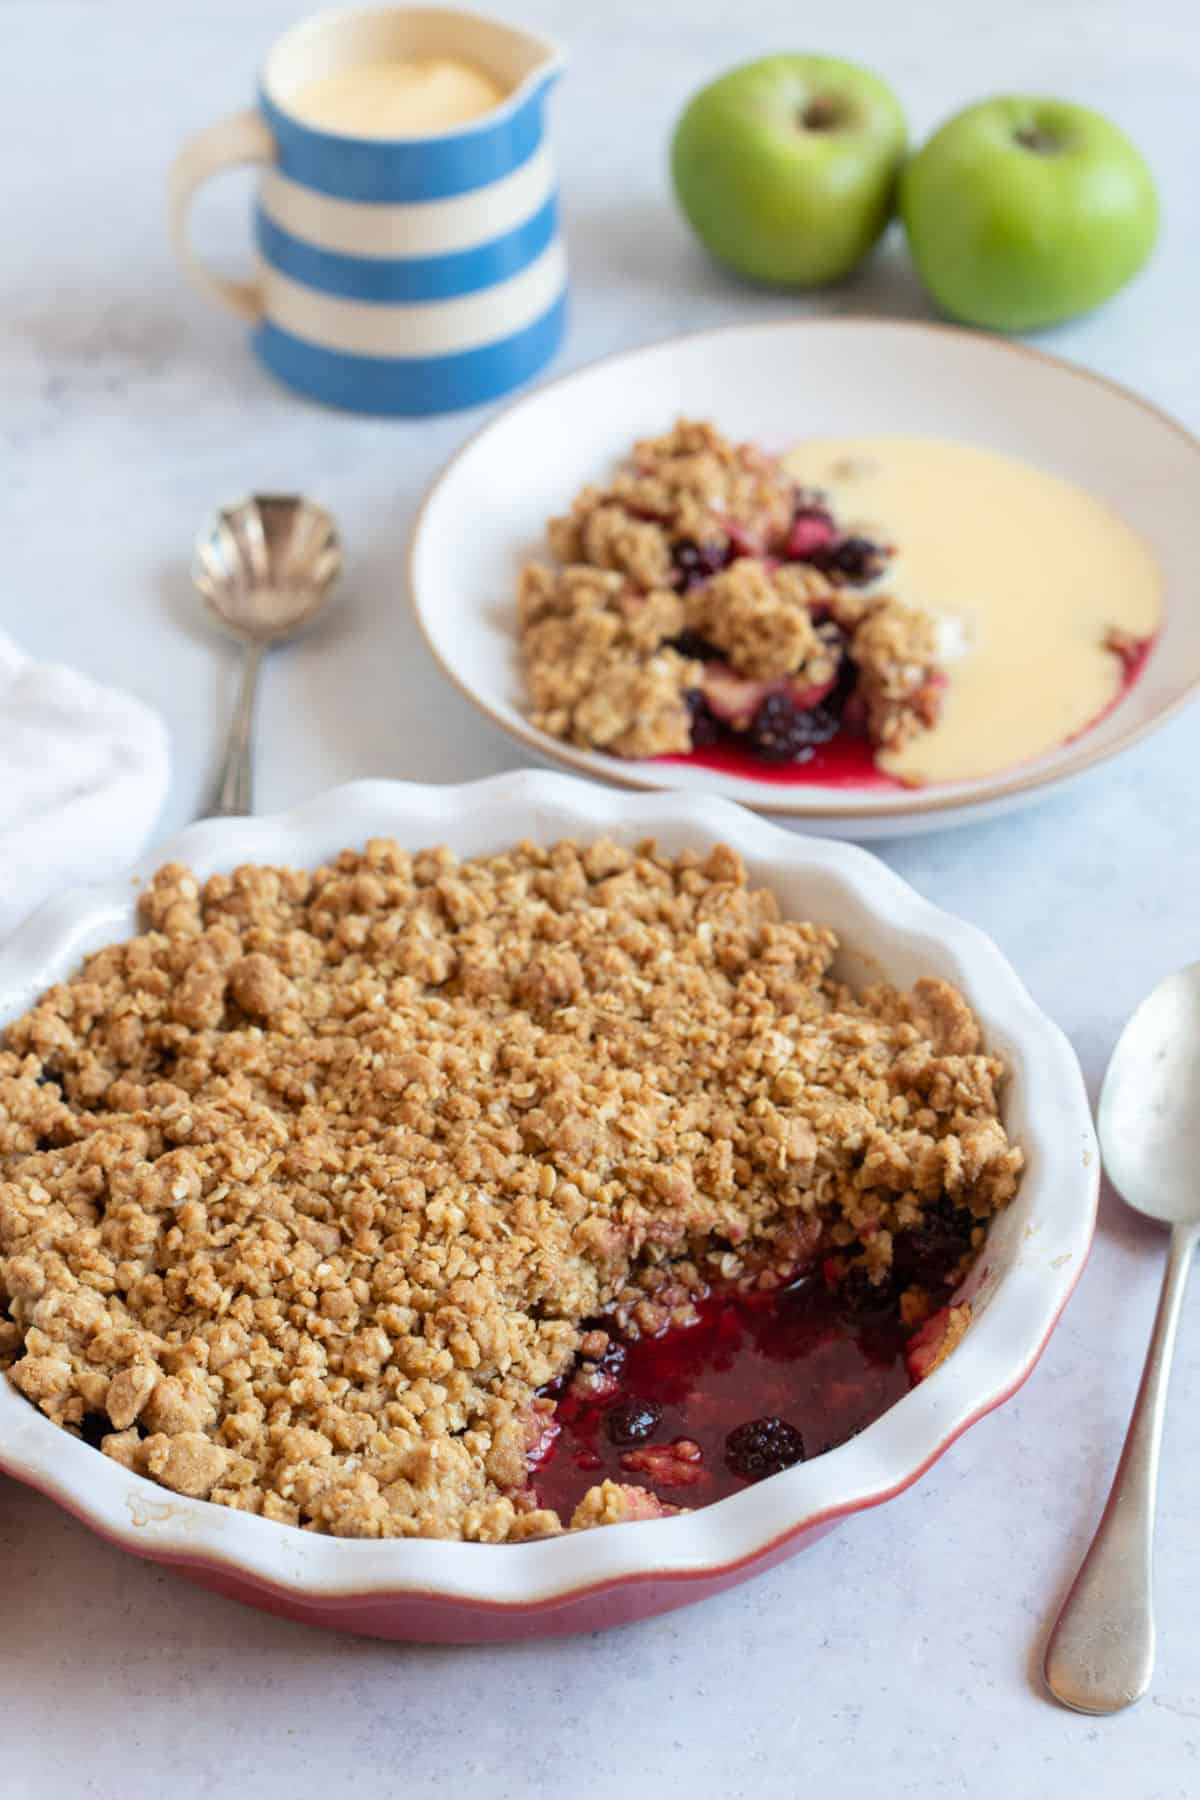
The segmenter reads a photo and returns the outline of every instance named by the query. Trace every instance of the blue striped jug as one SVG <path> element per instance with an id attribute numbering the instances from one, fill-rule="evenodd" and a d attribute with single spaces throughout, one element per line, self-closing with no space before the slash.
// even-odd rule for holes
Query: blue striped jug
<path id="1" fill-rule="evenodd" d="M 534 375 L 554 353 L 564 332 L 567 270 L 558 225 L 556 176 L 545 129 L 545 101 L 565 61 L 558 45 L 483 15 L 458 10 L 390 8 L 322 13 L 290 29 L 268 52 L 256 107 L 210 126 L 183 146 L 171 171 L 170 204 L 173 242 L 185 269 L 203 291 L 252 323 L 255 348 L 266 366 L 291 387 L 322 402 L 368 414 L 433 414 L 491 401 Z M 289 95 L 323 74 L 399 57 L 453 57 L 481 68 L 506 91 L 503 102 L 465 124 L 434 135 L 382 138 L 316 129 L 289 110 Z M 263 165 L 256 215 L 258 266 L 254 280 L 240 283 L 215 274 L 198 260 L 187 236 L 191 197 L 200 184 L 219 171 L 244 162 Z"/>

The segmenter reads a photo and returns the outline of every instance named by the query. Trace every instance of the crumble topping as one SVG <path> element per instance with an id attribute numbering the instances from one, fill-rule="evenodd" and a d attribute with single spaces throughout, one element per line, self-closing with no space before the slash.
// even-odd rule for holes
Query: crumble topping
<path id="1" fill-rule="evenodd" d="M 828 604 L 834 591 L 827 578 L 815 572 L 786 567 L 772 571 L 753 559 L 743 557 L 686 596 L 685 626 L 717 649 L 739 674 L 754 679 L 796 674 L 811 685 L 831 684 L 841 658 L 840 641 L 822 637 L 809 608 L 815 600 Z"/>
<path id="2" fill-rule="evenodd" d="M 882 599 L 860 620 L 852 640 L 852 651 L 859 669 L 858 693 L 864 708 L 868 733 L 873 743 L 894 750 L 936 723 L 944 677 L 936 666 L 936 628 L 929 614 L 891 599 Z"/>
<path id="3" fill-rule="evenodd" d="M 873 589 L 891 554 L 886 547 L 839 530 L 820 497 L 799 488 L 777 459 L 750 445 L 730 443 L 711 423 L 681 420 L 662 437 L 639 441 L 607 486 L 586 486 L 566 516 L 549 521 L 548 545 L 560 568 L 530 562 L 521 573 L 518 598 L 519 631 L 532 722 L 551 735 L 628 758 L 683 753 L 696 746 L 696 719 L 740 733 L 759 754 L 776 756 L 781 709 L 801 714 L 824 702 L 840 676 L 839 715 L 875 745 L 893 749 L 936 723 L 942 687 L 933 617 Z M 721 708 L 730 681 L 742 684 L 733 710 Z M 768 698 L 772 704 L 759 732 L 754 715 Z"/>
<path id="4" fill-rule="evenodd" d="M 548 534 L 551 551 L 563 563 L 586 562 L 621 571 L 643 588 L 668 584 L 673 576 L 671 549 L 682 542 L 724 550 L 734 544 L 763 553 L 792 521 L 796 486 L 776 460 L 751 444 L 732 444 L 711 423 L 680 419 L 668 433 L 634 443 L 629 465 L 617 471 L 607 487 L 586 486 L 566 517 L 550 521 Z"/>
<path id="5" fill-rule="evenodd" d="M 628 757 L 687 750 L 690 745 L 690 715 L 685 696 L 701 677 L 701 664 L 665 646 L 684 629 L 684 602 L 672 591 L 638 592 L 618 573 L 575 563 L 559 573 L 533 562 L 522 573 L 517 604 L 529 662 L 528 675 L 534 722 L 551 734 L 587 747 L 600 747 Z"/>
<path id="6" fill-rule="evenodd" d="M 12 1384 L 51 1419 L 165 1488 L 333 1535 L 513 1540 L 671 1510 L 639 1482 L 594 1486 L 567 1522 L 538 1504 L 533 1467 L 553 1430 L 552 1384 L 604 1354 L 606 1318 L 628 1336 L 686 1324 L 710 1280 L 774 1287 L 819 1260 L 825 1278 L 885 1291 L 900 1242 L 962 1219 L 969 1247 L 1015 1191 L 1023 1159 L 998 1118 L 999 1060 L 986 1054 L 966 1000 L 940 979 L 851 993 L 830 970 L 837 940 L 826 926 L 787 920 L 727 846 L 669 857 L 651 843 L 527 844 L 470 862 L 377 839 L 311 873 L 247 866 L 200 883 L 181 865 L 162 867 L 141 900 L 142 934 L 98 952 L 5 1030 L 0 1046 L 0 1360 Z"/>

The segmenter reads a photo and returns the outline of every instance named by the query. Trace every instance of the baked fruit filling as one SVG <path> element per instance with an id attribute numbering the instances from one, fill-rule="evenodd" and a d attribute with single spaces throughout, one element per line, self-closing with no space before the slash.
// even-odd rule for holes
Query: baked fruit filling
<path id="1" fill-rule="evenodd" d="M 606 487 L 585 487 L 567 516 L 550 521 L 547 540 L 556 563 L 530 562 L 522 570 L 518 598 L 521 647 L 532 722 L 545 732 L 583 747 L 633 758 L 685 753 L 727 740 L 770 762 L 803 762 L 840 731 L 865 737 L 876 748 L 897 749 L 936 723 L 945 676 L 938 659 L 934 616 L 887 594 L 886 573 L 892 551 L 836 521 L 821 494 L 798 486 L 778 460 L 748 444 L 732 444 L 709 423 L 681 420 L 663 437 L 640 441 Z"/>
<path id="2" fill-rule="evenodd" d="M 59 1425 L 168 1489 L 322 1533 L 511 1541 L 698 1504 L 822 1451 L 868 1421 L 955 1343 L 971 1313 L 952 1297 L 1022 1168 L 998 1115 L 1001 1070 L 960 993 L 939 979 L 852 991 L 835 974 L 832 930 L 785 918 L 728 847 L 670 856 L 648 843 L 526 844 L 470 862 L 377 839 L 313 872 L 247 866 L 200 883 L 184 866 L 163 867 L 141 900 L 141 935 L 97 952 L 4 1031 L 0 1055 L 0 1359 L 13 1386 Z M 729 1375 L 742 1350 L 767 1373 L 757 1386 Z"/>

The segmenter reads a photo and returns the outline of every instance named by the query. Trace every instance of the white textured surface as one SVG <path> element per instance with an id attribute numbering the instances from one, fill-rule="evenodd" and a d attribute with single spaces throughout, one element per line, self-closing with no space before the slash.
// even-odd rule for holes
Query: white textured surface
<path id="1" fill-rule="evenodd" d="M 1184 1800 L 1200 1788 L 1200 1547 L 1193 1488 L 1200 1457 L 1200 1326 L 1188 1308 L 1168 1436 L 1159 1537 L 1159 1665 L 1154 1691 L 1135 1713 L 1104 1722 L 1057 1712 L 1037 1691 L 1039 1643 L 1103 1500 L 1154 1307 L 1161 1239 L 1106 1199 L 1093 1262 L 1040 1369 L 1018 1399 L 970 1432 L 916 1489 L 763 1578 L 697 1610 L 599 1639 L 488 1650 L 409 1649 L 335 1638 L 255 1615 L 107 1550 L 33 1494 L 0 1485 L 6 1665 L 5 1800 L 362 1796 L 662 1796 L 955 1796 Z M 306 486 L 339 514 L 351 563 L 344 605 L 314 639 L 281 656 L 268 675 L 259 801 L 274 808 L 356 774 L 459 780 L 515 760 L 430 669 L 401 607 L 398 562 L 418 491 L 475 420 L 395 425 L 348 420 L 294 403 L 254 369 L 231 322 L 195 301 L 169 264 L 162 213 L 162 175 L 180 134 L 245 101 L 258 52 L 295 6 L 188 0 L 166 8 L 136 6 L 2 5 L 5 158 L 0 376 L 6 574 L 0 619 L 37 653 L 63 656 L 162 705 L 175 729 L 176 777 L 167 825 L 183 823 L 212 779 L 233 664 L 194 613 L 185 571 L 189 538 L 210 506 L 252 485 Z M 1164 189 L 1168 234 L 1152 272 L 1104 312 L 1044 341 L 1128 383 L 1200 427 L 1194 308 L 1200 197 L 1194 178 L 1200 50 L 1191 0 L 958 0 L 954 8 L 843 0 L 821 27 L 774 0 L 732 10 L 711 0 L 610 1 L 602 8 L 528 0 L 522 20 L 561 32 L 575 53 L 556 105 L 576 290 L 568 362 L 680 328 L 815 308 L 922 317 L 923 304 L 901 260 L 889 254 L 843 292 L 809 304 L 745 291 L 704 265 L 665 202 L 661 141 L 688 88 L 732 60 L 803 40 L 876 63 L 903 91 L 916 130 L 983 91 L 1034 86 L 1081 97 L 1115 113 L 1150 154 Z M 1194 710 L 1112 769 L 1017 819 L 888 847 L 885 857 L 931 898 L 985 926 L 1073 1039 L 1094 1086 L 1122 1019 L 1159 975 L 1197 955 L 1199 715 Z M 246 197 L 233 191 L 205 209 L 212 243 L 238 241 Z"/>

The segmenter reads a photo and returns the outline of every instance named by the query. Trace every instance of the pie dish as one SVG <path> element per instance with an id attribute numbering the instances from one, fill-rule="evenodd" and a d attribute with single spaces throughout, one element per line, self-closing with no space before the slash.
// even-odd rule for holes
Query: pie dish
<path id="1" fill-rule="evenodd" d="M 1036 351 L 946 327 L 849 320 L 809 320 L 729 328 L 669 341 L 610 358 L 544 386 L 491 421 L 452 460 L 427 497 L 411 541 L 410 594 L 429 647 L 449 678 L 490 718 L 537 756 L 622 785 L 720 793 L 762 811 L 795 817 L 815 832 L 864 839 L 949 825 L 1011 808 L 1111 756 L 1163 721 L 1200 685 L 1200 622 L 1187 602 L 1190 555 L 1189 498 L 1200 476 L 1200 445 L 1176 422 L 1113 384 Z M 653 439 L 679 417 L 714 420 L 727 438 L 780 453 L 805 438 L 938 440 L 1019 461 L 1082 490 L 1114 512 L 1143 541 L 1163 579 L 1162 625 L 1136 678 L 1105 715 L 1044 753 L 988 774 L 918 786 L 848 781 L 839 773 L 801 783 L 720 755 L 626 758 L 570 741 L 533 721 L 520 656 L 516 587 L 521 566 L 545 556 L 545 522 L 563 516 L 575 496 L 619 467 L 633 441 Z"/>
<path id="2" fill-rule="evenodd" d="M 166 1491 L 56 1429 L 5 1385 L 0 1393 L 0 1454 L 8 1471 L 48 1491 L 108 1536 L 238 1596 L 304 1617 L 381 1635 L 458 1638 L 581 1629 L 679 1605 L 785 1554 L 839 1514 L 879 1500 L 907 1484 L 967 1423 L 1001 1399 L 1027 1375 L 1076 1277 L 1090 1239 L 1096 1188 L 1095 1156 L 1082 1081 L 1066 1042 L 1036 1011 L 997 952 L 970 929 L 934 911 L 861 852 L 797 840 L 717 801 L 629 800 L 554 777 L 517 775 L 449 790 L 362 783 L 276 819 L 212 822 L 194 827 L 153 859 L 189 863 L 201 877 L 253 862 L 311 868 L 351 842 L 389 836 L 412 848 L 443 841 L 462 855 L 493 853 L 521 840 L 657 839 L 668 854 L 729 843 L 790 914 L 835 920 L 843 940 L 838 974 L 855 984 L 884 975 L 905 986 L 922 976 L 944 977 L 967 992 L 993 1049 L 1012 1070 L 1004 1121 L 1031 1157 L 1028 1172 L 1011 1207 L 994 1222 L 967 1286 L 977 1319 L 948 1362 L 849 1443 L 697 1513 L 521 1545 L 340 1541 Z M 51 981 L 66 977 L 86 951 L 131 933 L 132 889 L 99 890 L 55 902 L 27 926 L 0 960 L 0 1008 L 8 1021 Z"/>
<path id="3" fill-rule="evenodd" d="M 139 933 L 98 950 L 2 1031 L 0 1061 L 0 1371 L 53 1423 L 166 1490 L 332 1537 L 513 1542 L 692 1509 L 839 1446 L 950 1355 L 972 1318 L 964 1291 L 992 1220 L 1016 1195 L 1024 1159 L 999 1117 L 1006 1073 L 960 991 L 941 977 L 857 987 L 834 970 L 840 941 L 829 924 L 792 918 L 729 844 L 670 852 L 649 839 L 524 841 L 475 857 L 376 835 L 309 870 L 249 863 L 201 878 L 183 862 L 165 862 L 139 897 Z"/>

